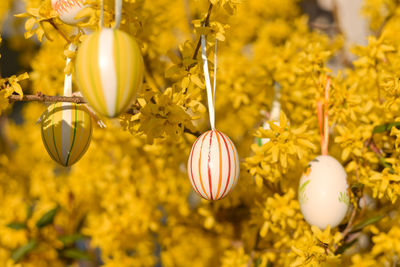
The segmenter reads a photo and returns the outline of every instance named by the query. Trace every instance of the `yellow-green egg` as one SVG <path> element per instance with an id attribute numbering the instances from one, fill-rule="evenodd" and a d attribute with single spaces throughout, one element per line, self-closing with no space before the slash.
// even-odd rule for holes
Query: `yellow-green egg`
<path id="1" fill-rule="evenodd" d="M 86 152 L 90 144 L 92 132 L 92 122 L 90 114 L 88 113 L 83 105 L 72 103 L 63 103 L 59 102 L 49 106 L 42 116 L 41 128 L 41 132 L 43 143 L 48 153 L 53 160 L 64 166 L 70 166 L 78 161 Z"/>
<path id="2" fill-rule="evenodd" d="M 135 99 L 137 94 L 141 87 L 143 78 L 144 68 L 143 60 L 140 49 L 136 41 L 129 35 L 123 31 L 105 28 L 97 32 L 90 34 L 83 42 L 78 49 L 76 61 L 76 79 L 82 94 L 89 104 L 97 113 L 111 118 L 119 115 L 127 110 Z"/>

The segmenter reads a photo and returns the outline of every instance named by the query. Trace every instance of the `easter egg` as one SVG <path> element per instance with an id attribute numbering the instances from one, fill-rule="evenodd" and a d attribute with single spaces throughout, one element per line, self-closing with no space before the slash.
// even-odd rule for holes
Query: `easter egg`
<path id="1" fill-rule="evenodd" d="M 210 130 L 198 137 L 193 146 L 188 161 L 188 176 L 194 190 L 203 198 L 209 200 L 218 200 L 224 198 L 235 186 L 238 180 L 239 174 L 239 159 L 236 148 L 228 136 L 216 130 Z"/>
<path id="2" fill-rule="evenodd" d="M 52 0 L 52 6 L 54 10 L 58 13 L 59 17 L 64 23 L 68 24 L 73 25 L 81 21 L 83 19 L 75 19 L 75 18 L 82 9 L 86 7 L 83 3 L 83 0 Z"/>
<path id="3" fill-rule="evenodd" d="M 137 93 L 140 89 L 142 84 L 144 68 L 143 60 L 139 46 L 133 38 L 123 31 L 105 28 L 97 32 L 90 34 L 83 42 L 78 49 L 76 60 L 76 78 L 80 91 L 89 104 L 97 113 L 111 118 L 119 115 L 127 110 L 136 98 Z"/>
<path id="4" fill-rule="evenodd" d="M 329 224 L 332 228 L 339 225 L 347 213 L 349 202 L 349 197 L 347 191 L 348 185 L 346 180 L 347 176 L 345 171 L 341 164 L 333 157 L 326 155 L 321 155 L 312 160 L 307 167 L 301 178 L 299 186 L 299 199 L 301 211 L 306 221 L 311 225 L 317 226 L 321 229 L 325 229 Z"/>
<path id="5" fill-rule="evenodd" d="M 48 153 L 53 160 L 64 166 L 69 166 L 75 163 L 84 155 L 88 148 L 91 140 L 92 130 L 92 123 L 90 114 L 85 109 L 83 105 L 72 103 L 64 103 L 58 102 L 49 106 L 42 116 L 41 129 L 42 141 Z"/>

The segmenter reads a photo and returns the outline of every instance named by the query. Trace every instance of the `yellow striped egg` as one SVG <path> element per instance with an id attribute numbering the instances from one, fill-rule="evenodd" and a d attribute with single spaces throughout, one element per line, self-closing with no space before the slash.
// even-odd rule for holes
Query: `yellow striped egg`
<path id="1" fill-rule="evenodd" d="M 88 36 L 80 46 L 77 53 L 76 64 L 76 76 L 80 91 L 93 109 L 100 114 L 111 118 L 119 115 L 127 110 L 136 98 L 137 93 L 140 89 L 142 84 L 144 67 L 143 60 L 139 46 L 133 38 L 123 31 L 105 28 Z"/>
<path id="2" fill-rule="evenodd" d="M 211 130 L 202 134 L 195 142 L 192 148 L 188 161 L 188 176 L 194 190 L 203 198 L 209 200 L 218 200 L 224 198 L 235 186 L 238 180 L 239 174 L 239 159 L 237 151 L 233 143 L 228 136 L 216 130 Z"/>
<path id="3" fill-rule="evenodd" d="M 52 6 L 54 10 L 58 13 L 60 20 L 67 24 L 73 25 L 83 20 L 83 18 L 76 20 L 75 18 L 82 9 L 86 7 L 83 3 L 83 0 L 52 0 Z"/>
<path id="4" fill-rule="evenodd" d="M 41 125 L 41 131 L 43 143 L 48 153 L 53 160 L 64 166 L 69 166 L 77 162 L 84 154 L 87 150 L 91 141 L 92 129 L 92 121 L 89 113 L 85 109 L 83 105 L 72 103 L 63 103 L 60 102 L 50 105 L 43 115 Z"/>

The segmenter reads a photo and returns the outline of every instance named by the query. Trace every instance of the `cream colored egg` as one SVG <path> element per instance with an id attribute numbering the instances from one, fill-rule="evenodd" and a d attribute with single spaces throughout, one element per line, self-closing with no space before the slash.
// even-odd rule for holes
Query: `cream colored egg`
<path id="1" fill-rule="evenodd" d="M 348 186 L 347 181 L 347 176 L 345 171 L 341 164 L 333 157 L 325 155 L 321 155 L 312 160 L 307 167 L 301 178 L 299 186 L 299 200 L 302 214 L 307 222 L 311 225 L 317 226 L 321 229 L 325 229 L 329 224 L 332 228 L 339 225 L 347 213 L 349 202 L 349 197 L 347 191 Z"/>

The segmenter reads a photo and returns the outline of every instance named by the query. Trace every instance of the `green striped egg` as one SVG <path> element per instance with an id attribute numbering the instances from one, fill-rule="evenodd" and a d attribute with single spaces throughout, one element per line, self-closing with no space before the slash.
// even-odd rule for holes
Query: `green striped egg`
<path id="1" fill-rule="evenodd" d="M 80 90 L 84 97 L 95 111 L 100 114 L 111 118 L 119 115 L 127 110 L 136 98 L 137 93 L 140 89 L 142 84 L 144 68 L 143 60 L 139 46 L 133 38 L 123 31 L 105 28 L 88 36 L 79 47 L 76 60 L 76 79 Z"/>
<path id="2" fill-rule="evenodd" d="M 58 103 L 51 104 L 42 116 L 41 128 L 41 132 L 43 143 L 48 153 L 53 160 L 64 166 L 70 166 L 75 163 L 84 155 L 88 148 L 91 140 L 92 132 L 92 122 L 90 114 L 85 109 L 83 105 L 72 103 Z"/>

